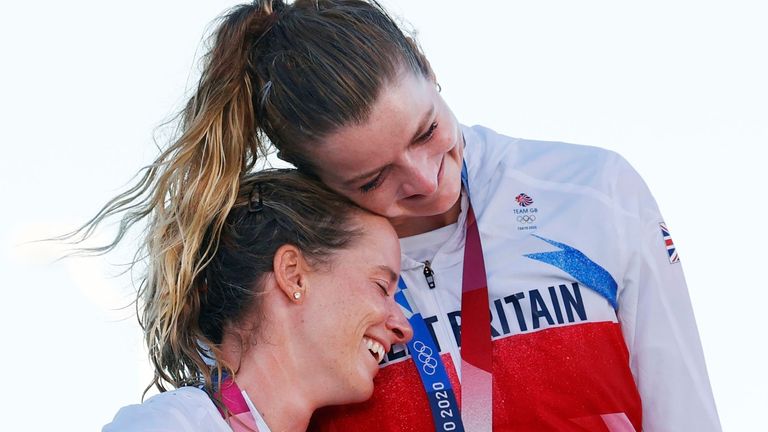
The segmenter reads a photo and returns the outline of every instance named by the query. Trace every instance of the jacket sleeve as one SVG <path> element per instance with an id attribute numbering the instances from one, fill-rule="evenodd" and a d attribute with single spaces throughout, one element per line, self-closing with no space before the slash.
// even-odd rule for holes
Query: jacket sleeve
<path id="1" fill-rule="evenodd" d="M 626 270 L 620 283 L 618 303 L 618 316 L 630 355 L 630 366 L 639 390 L 643 407 L 643 428 L 644 432 L 679 431 L 686 430 L 704 432 L 721 430 L 690 299 L 680 262 L 655 201 L 646 185 L 634 169 L 617 154 L 614 196 L 617 202 L 616 213 L 621 244 L 617 245 L 617 250 L 622 250 Z"/>
<path id="2" fill-rule="evenodd" d="M 112 422 L 103 427 L 102 432 L 137 432 L 141 431 L 152 432 L 195 431 L 194 425 L 186 418 L 177 411 L 170 409 L 154 409 L 158 407 L 143 405 L 132 405 L 121 408 L 115 416 Z"/>
<path id="3" fill-rule="evenodd" d="M 120 409 L 111 422 L 103 427 L 102 432 L 201 432 L 232 431 L 228 426 L 204 392 L 193 388 L 184 388 L 156 395 L 141 404 L 126 406 Z"/>

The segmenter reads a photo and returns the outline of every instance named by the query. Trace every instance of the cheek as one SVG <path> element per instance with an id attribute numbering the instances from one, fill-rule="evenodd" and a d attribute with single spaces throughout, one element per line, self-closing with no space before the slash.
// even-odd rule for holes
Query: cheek
<path id="1" fill-rule="evenodd" d="M 398 215 L 394 212 L 396 203 L 400 198 L 397 191 L 401 183 L 398 180 L 388 179 L 387 184 L 372 191 L 366 194 L 362 194 L 355 197 L 348 197 L 354 202 L 361 207 L 376 214 L 386 217 L 394 217 Z"/>
<path id="2" fill-rule="evenodd" d="M 332 190 L 338 194 L 343 196 L 350 200 L 362 208 L 379 215 L 386 217 L 390 217 L 394 216 L 391 210 L 395 202 L 398 198 L 397 193 L 399 186 L 390 178 L 377 188 L 366 193 L 363 193 L 356 189 L 341 188 L 335 182 L 331 181 L 321 172 L 319 175 L 321 181 Z"/>
<path id="3" fill-rule="evenodd" d="M 377 287 L 363 286 L 355 295 L 351 296 L 348 310 L 348 315 L 359 322 L 358 324 L 370 325 L 373 322 L 378 322 L 382 316 L 386 316 L 387 308 L 386 298 Z"/>

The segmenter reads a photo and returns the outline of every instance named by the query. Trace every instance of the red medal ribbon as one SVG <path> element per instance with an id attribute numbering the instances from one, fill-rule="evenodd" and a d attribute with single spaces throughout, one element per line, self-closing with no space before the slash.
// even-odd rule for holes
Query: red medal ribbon
<path id="1" fill-rule="evenodd" d="M 478 432 L 490 432 L 492 428 L 492 372 L 493 368 L 489 302 L 486 271 L 477 221 L 470 200 L 467 213 L 462 285 L 461 322 L 461 407 L 462 419 L 467 431 Z M 466 164 L 463 172 L 466 176 Z"/>

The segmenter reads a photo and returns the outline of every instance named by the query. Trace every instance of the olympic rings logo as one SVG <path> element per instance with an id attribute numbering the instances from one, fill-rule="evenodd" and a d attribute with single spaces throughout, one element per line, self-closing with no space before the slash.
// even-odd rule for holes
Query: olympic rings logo
<path id="1" fill-rule="evenodd" d="M 421 365 L 422 370 L 428 375 L 431 376 L 435 374 L 438 363 L 437 359 L 433 357 L 433 352 L 431 348 L 420 341 L 415 341 L 413 344 L 413 349 L 416 351 L 418 360 Z"/>
<path id="2" fill-rule="evenodd" d="M 517 221 L 520 223 L 533 223 L 536 219 L 535 215 L 520 215 L 522 216 L 517 216 Z"/>

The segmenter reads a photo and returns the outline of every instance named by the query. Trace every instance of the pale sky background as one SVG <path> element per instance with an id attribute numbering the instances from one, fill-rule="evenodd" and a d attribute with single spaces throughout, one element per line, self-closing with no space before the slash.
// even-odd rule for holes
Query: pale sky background
<path id="1" fill-rule="evenodd" d="M 767 349 L 768 285 L 762 271 L 768 257 L 765 150 L 768 138 L 768 8 L 760 0 L 701 1 L 458 1 L 390 0 L 383 3 L 418 31 L 418 37 L 438 76 L 445 98 L 463 124 L 482 124 L 512 136 L 596 145 L 620 152 L 637 168 L 654 192 L 682 257 L 723 427 L 727 431 L 767 430 L 765 415 L 768 399 Z M 235 3 L 224 1 L 103 2 L 76 0 L 61 2 L 3 2 L 0 6 L 0 118 L 2 122 L 0 185 L 3 201 L 0 222 L 0 273 L 3 279 L 0 321 L 5 347 L 0 360 L 4 377 L 0 430 L 99 430 L 121 406 L 137 402 L 150 374 L 132 307 L 124 308 L 133 298 L 130 280 L 108 264 L 127 260 L 133 245 L 108 258 L 55 260 L 63 250 L 52 244 L 24 244 L 30 240 L 61 233 L 87 220 L 156 154 L 152 141 L 153 129 L 177 110 L 195 73 L 201 38 L 211 19 Z"/>

